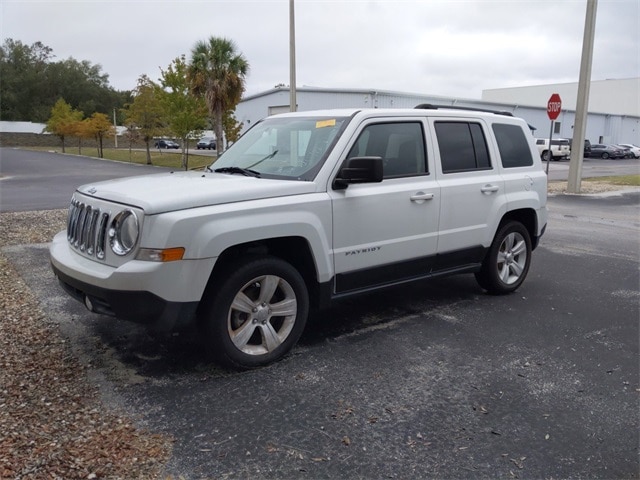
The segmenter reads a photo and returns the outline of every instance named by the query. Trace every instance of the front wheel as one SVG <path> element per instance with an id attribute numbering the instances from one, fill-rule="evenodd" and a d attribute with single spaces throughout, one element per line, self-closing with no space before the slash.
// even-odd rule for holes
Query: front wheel
<path id="1" fill-rule="evenodd" d="M 218 276 L 223 283 L 211 296 L 204 309 L 201 318 L 212 353 L 220 363 L 233 368 L 247 369 L 266 365 L 283 357 L 297 342 L 305 326 L 309 310 L 308 292 L 303 278 L 295 268 L 281 259 L 266 256 L 249 259 Z"/>
<path id="2" fill-rule="evenodd" d="M 478 284 L 492 294 L 506 294 L 515 291 L 523 282 L 529 270 L 532 250 L 529 232 L 520 222 L 514 221 L 505 224 L 498 231 L 484 260 L 480 271 L 475 274 Z"/>

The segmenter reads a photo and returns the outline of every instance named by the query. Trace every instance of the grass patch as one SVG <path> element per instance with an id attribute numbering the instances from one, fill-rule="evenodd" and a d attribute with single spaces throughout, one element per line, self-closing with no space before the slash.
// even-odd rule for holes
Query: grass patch
<path id="1" fill-rule="evenodd" d="M 626 175 L 603 177 L 596 177 L 586 178 L 582 181 L 592 182 L 609 183 L 614 185 L 633 186 L 640 186 L 640 174 L 632 174 L 630 175 Z"/>
<path id="2" fill-rule="evenodd" d="M 128 148 L 103 148 L 104 160 L 109 160 L 118 161 L 126 163 L 146 164 L 146 150 L 133 150 L 130 152 Z M 182 158 L 180 152 L 154 149 L 150 150 L 152 165 L 178 169 L 182 169 Z M 207 156 L 190 153 L 188 157 L 188 169 L 199 169 L 211 164 L 217 157 Z M 98 152 L 97 148 L 83 147 L 81 151 L 81 156 L 99 158 Z M 23 149 L 32 150 L 62 153 L 61 147 L 29 147 Z M 72 155 L 78 155 L 78 149 L 73 147 L 67 147 L 64 153 Z"/>

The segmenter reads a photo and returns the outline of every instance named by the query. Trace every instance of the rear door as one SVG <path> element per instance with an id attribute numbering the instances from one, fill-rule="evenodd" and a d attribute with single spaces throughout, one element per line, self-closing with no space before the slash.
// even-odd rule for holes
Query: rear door
<path id="1" fill-rule="evenodd" d="M 433 141 L 436 158 L 436 170 L 441 196 L 438 249 L 439 259 L 438 270 L 444 270 L 462 268 L 482 261 L 486 247 L 490 245 L 499 220 L 506 209 L 505 202 L 505 186 L 491 148 L 491 144 L 486 140 L 491 137 L 487 124 L 480 118 L 472 120 L 452 117 L 442 118 L 429 118 L 434 137 Z"/>

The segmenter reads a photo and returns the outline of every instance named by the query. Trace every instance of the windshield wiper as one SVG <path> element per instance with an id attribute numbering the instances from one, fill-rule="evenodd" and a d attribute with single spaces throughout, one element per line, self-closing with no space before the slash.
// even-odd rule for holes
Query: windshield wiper
<path id="1" fill-rule="evenodd" d="M 260 178 L 261 174 L 254 170 L 233 166 L 231 167 L 224 167 L 215 169 L 214 172 L 219 173 L 241 174 L 246 176 L 250 176 Z"/>
<path id="2" fill-rule="evenodd" d="M 278 150 L 275 150 L 275 151 L 259 160 L 248 167 L 249 168 L 251 168 L 265 161 L 274 157 L 278 152 Z"/>

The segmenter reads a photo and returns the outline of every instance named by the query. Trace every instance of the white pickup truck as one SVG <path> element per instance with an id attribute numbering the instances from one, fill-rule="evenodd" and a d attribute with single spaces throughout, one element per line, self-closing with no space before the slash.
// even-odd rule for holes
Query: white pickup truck
<path id="1" fill-rule="evenodd" d="M 176 328 L 194 320 L 202 326 L 209 349 L 222 364 L 237 368 L 253 368 L 279 359 L 293 347 L 303 330 L 311 308 L 322 308 L 343 297 L 373 292 L 380 288 L 451 274 L 474 273 L 480 286 L 494 295 L 515 291 L 526 278 L 532 255 L 547 225 L 547 180 L 532 136 L 525 121 L 499 112 L 477 112 L 422 104 L 415 109 L 358 109 L 303 112 L 273 116 L 258 122 L 205 171 L 177 171 L 96 183 L 78 188 L 71 200 L 67 229 L 55 236 L 50 249 L 52 267 L 62 286 L 92 311 L 162 328 Z"/>

